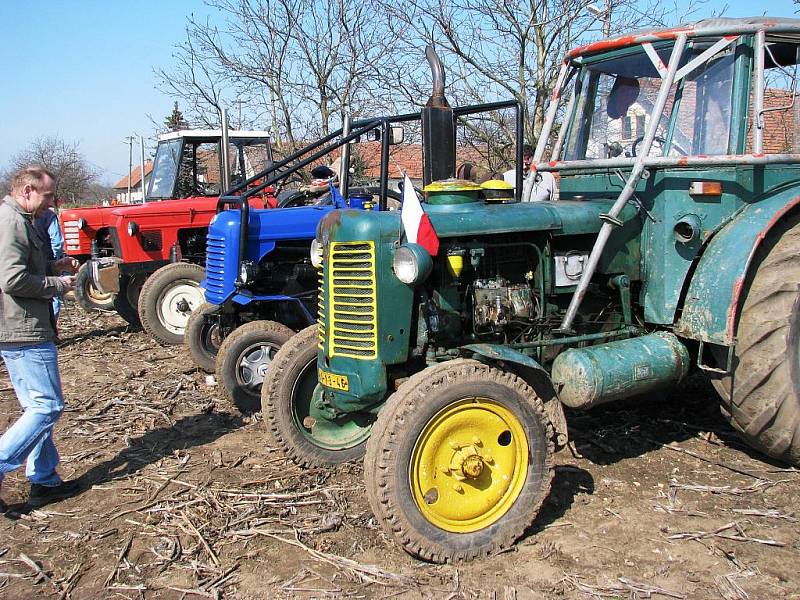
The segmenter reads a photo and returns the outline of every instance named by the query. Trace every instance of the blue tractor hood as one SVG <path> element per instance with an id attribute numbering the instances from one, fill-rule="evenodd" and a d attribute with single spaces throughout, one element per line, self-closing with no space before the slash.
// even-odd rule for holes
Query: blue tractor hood
<path id="1" fill-rule="evenodd" d="M 318 223 L 327 214 L 335 209 L 332 205 L 276 209 L 253 209 L 249 210 L 247 246 L 244 259 L 257 264 L 265 256 L 274 249 L 277 243 L 283 240 L 304 240 L 310 243 L 314 237 Z M 206 278 L 201 284 L 206 290 L 206 301 L 215 304 L 222 304 L 236 292 L 235 282 L 239 273 L 238 253 L 241 215 L 240 210 L 228 210 L 218 213 L 212 220 L 208 229 L 207 248 Z"/>

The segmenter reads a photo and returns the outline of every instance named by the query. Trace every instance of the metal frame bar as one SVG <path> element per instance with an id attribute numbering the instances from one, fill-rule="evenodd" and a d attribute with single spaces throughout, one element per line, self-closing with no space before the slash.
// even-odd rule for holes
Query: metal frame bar
<path id="1" fill-rule="evenodd" d="M 765 75 L 765 62 L 764 58 L 765 50 L 765 33 L 763 29 L 756 32 L 755 41 L 755 65 L 754 78 L 755 84 L 754 97 L 754 101 L 753 152 L 758 153 L 763 152 L 763 139 L 764 131 L 763 118 Z"/>
<path id="2" fill-rule="evenodd" d="M 800 153 L 768 154 L 752 154 L 708 156 L 704 155 L 671 157 L 642 157 L 645 168 L 663 168 L 667 167 L 684 168 L 715 166 L 759 165 L 783 163 L 800 163 Z M 592 169 L 616 169 L 630 167 L 636 163 L 639 156 L 635 157 L 544 162 L 536 165 L 537 170 L 544 171 L 562 171 L 579 169 L 583 170 Z"/>
<path id="3" fill-rule="evenodd" d="M 748 34 L 755 34 L 760 31 L 770 34 L 788 33 L 793 34 L 800 34 L 800 19 L 763 17 L 755 19 L 712 19 L 689 25 L 625 35 L 617 38 L 605 39 L 578 47 L 570 51 L 566 58 L 570 61 L 597 53 L 634 46 L 639 46 L 648 42 L 656 42 L 676 39 L 682 35 L 688 38 L 724 36 L 730 35 L 733 30 L 739 35 Z"/>
<path id="4" fill-rule="evenodd" d="M 566 60 L 562 63 L 555 86 L 551 95 L 551 102 L 546 116 L 544 125 L 540 133 L 533 159 L 534 163 L 541 163 L 547 143 L 549 137 L 554 123 L 562 88 L 566 80 L 568 68 L 568 63 Z"/>
<path id="5" fill-rule="evenodd" d="M 698 67 L 704 64 L 713 56 L 725 48 L 739 39 L 739 35 L 723 37 L 678 70 L 675 77 L 675 81 L 679 81 Z"/>
<path id="6" fill-rule="evenodd" d="M 572 324 L 610 236 L 612 230 L 619 222 L 617 217 L 633 194 L 635 188 L 645 169 L 645 161 L 653 142 L 671 88 L 687 41 L 687 35 L 680 34 L 673 47 L 666 76 L 662 80 L 658 95 L 654 104 L 652 115 L 643 140 L 641 154 L 637 156 L 625 186 L 605 218 L 594 244 L 585 270 L 571 299 L 570 304 L 559 328 L 562 333 L 572 333 Z"/>

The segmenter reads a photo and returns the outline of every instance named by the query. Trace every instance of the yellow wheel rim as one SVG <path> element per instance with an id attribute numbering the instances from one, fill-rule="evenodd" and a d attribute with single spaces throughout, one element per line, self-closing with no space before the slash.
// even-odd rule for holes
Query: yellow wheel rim
<path id="1" fill-rule="evenodd" d="M 480 530 L 499 520 L 517 500 L 525 483 L 529 460 L 528 444 L 521 422 L 509 409 L 490 399 L 482 398 L 469 398 L 450 405 L 443 409 L 430 420 L 421 433 L 412 452 L 410 468 L 410 485 L 417 507 L 428 521 L 443 530 L 458 533 L 467 533 Z"/>

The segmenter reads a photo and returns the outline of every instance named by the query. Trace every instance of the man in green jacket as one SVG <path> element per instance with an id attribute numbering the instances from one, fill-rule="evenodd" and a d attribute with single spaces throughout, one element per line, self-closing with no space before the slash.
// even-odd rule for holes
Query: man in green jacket
<path id="1" fill-rule="evenodd" d="M 53 175 L 40 167 L 28 167 L 21 170 L 12 178 L 10 195 L 5 197 L 0 205 L 0 350 L 19 403 L 23 410 L 22 416 L 0 437 L 0 489 L 4 474 L 19 467 L 26 461 L 26 474 L 31 483 L 28 505 L 39 506 L 73 495 L 78 491 L 78 481 L 63 481 L 55 470 L 60 459 L 52 438 L 54 427 L 64 408 L 64 403 L 57 359 L 55 319 L 52 310 L 51 297 L 65 293 L 74 288 L 74 276 L 57 274 L 63 272 L 75 273 L 78 262 L 69 257 L 48 262 L 48 240 L 43 239 L 33 226 L 33 220 L 49 208 L 54 201 L 55 183 Z M 0 509 L 5 513 L 6 505 L 0 499 Z"/>

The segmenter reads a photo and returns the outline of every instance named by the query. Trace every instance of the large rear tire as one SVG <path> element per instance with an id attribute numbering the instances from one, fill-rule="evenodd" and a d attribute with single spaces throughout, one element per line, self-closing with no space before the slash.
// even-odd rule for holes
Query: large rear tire
<path id="1" fill-rule="evenodd" d="M 192 312 L 188 320 L 184 334 L 184 342 L 195 364 L 202 370 L 208 373 L 215 373 L 216 358 L 222 341 L 220 329 L 217 322 L 207 319 L 206 315 L 211 315 L 220 309 L 220 305 L 205 302 Z"/>
<path id="2" fill-rule="evenodd" d="M 120 277 L 120 289 L 113 299 L 113 307 L 119 315 L 133 327 L 137 328 L 141 326 L 138 310 L 137 311 L 138 302 L 142 288 L 147 276 L 143 274 Z"/>
<path id="3" fill-rule="evenodd" d="M 302 330 L 282 347 L 273 360 L 262 388 L 262 414 L 273 439 L 296 464 L 305 467 L 329 467 L 341 463 L 359 460 L 363 457 L 374 419 L 373 414 L 363 413 L 345 414 L 334 420 L 316 419 L 312 416 L 311 405 L 318 390 L 317 353 L 319 338 L 317 325 L 312 325 Z"/>
<path id="4" fill-rule="evenodd" d="M 278 350 L 294 335 L 294 331 L 282 324 L 272 321 L 259 320 L 247 323 L 237 328 L 226 337 L 220 347 L 216 360 L 216 372 L 217 380 L 229 400 L 242 412 L 246 414 L 258 411 L 261 405 L 261 387 L 267 372 Z"/>
<path id="5" fill-rule="evenodd" d="M 75 284 L 75 299 L 77 304 L 84 310 L 88 312 L 99 310 L 110 311 L 114 311 L 114 295 L 110 293 L 104 293 L 94 287 L 89 271 L 88 262 L 81 266 L 76 275 Z"/>
<path id="6" fill-rule="evenodd" d="M 722 399 L 723 413 L 731 424 L 750 445 L 772 457 L 796 465 L 800 465 L 800 215 L 789 218 L 775 230 L 758 250 L 752 266 L 754 275 L 750 277 L 736 333 L 737 339 L 731 377 L 726 377 L 714 383 Z"/>
<path id="7" fill-rule="evenodd" d="M 174 263 L 163 266 L 151 275 L 143 285 L 138 304 L 138 311 L 144 330 L 163 344 L 182 344 L 185 329 L 191 313 L 204 302 L 204 293 L 199 283 L 205 278 L 205 270 L 198 265 L 190 263 Z"/>
<path id="8" fill-rule="evenodd" d="M 549 492 L 553 471 L 552 427 L 547 418 L 542 400 L 521 378 L 472 360 L 458 359 L 432 367 L 410 378 L 389 398 L 373 428 L 363 467 L 369 503 L 383 529 L 411 554 L 433 562 L 459 562 L 499 552 L 516 541 L 533 522 Z"/>

